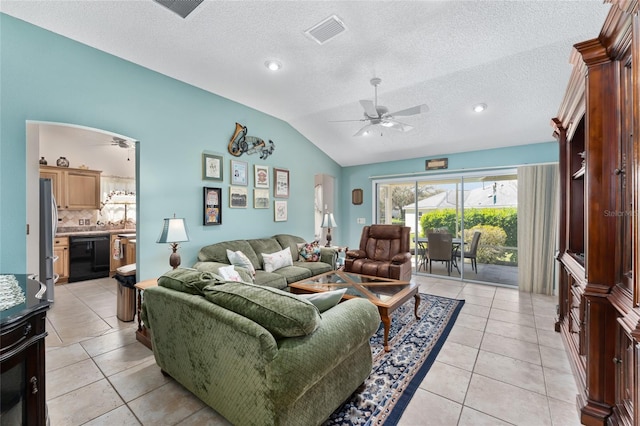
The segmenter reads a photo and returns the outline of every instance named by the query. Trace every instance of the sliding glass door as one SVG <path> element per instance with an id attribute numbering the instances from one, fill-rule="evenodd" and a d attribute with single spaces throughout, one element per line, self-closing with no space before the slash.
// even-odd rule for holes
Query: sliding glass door
<path id="1" fill-rule="evenodd" d="M 375 181 L 377 198 L 376 223 L 399 224 L 411 227 L 411 249 L 415 273 L 517 286 L 517 178 L 513 169 L 499 173 L 450 176 L 430 176 L 422 179 Z M 429 233 L 438 233 L 430 240 Z"/>

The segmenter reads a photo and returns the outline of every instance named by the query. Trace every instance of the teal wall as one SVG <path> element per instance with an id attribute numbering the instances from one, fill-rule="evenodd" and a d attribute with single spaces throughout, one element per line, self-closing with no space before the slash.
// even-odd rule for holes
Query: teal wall
<path id="1" fill-rule="evenodd" d="M 336 239 L 336 243 L 341 243 L 355 248 L 359 242 L 362 225 L 356 223 L 357 218 L 365 218 L 367 225 L 372 223 L 373 208 L 372 177 L 387 176 L 395 176 L 413 179 L 417 177 L 441 175 L 445 172 L 441 171 L 425 173 L 425 161 L 431 158 L 448 158 L 448 167 L 445 173 L 461 173 L 477 169 L 487 169 L 538 163 L 557 162 L 559 157 L 557 141 L 537 144 L 523 145 L 511 147 L 428 157 L 424 157 L 408 160 L 378 163 L 361 166 L 346 167 L 342 169 L 342 187 L 340 203 L 340 216 L 346 220 L 336 219 L 342 227 L 342 236 L 344 243 Z M 356 206 L 351 203 L 351 189 L 362 188 L 364 193 L 363 204 Z"/>
<path id="2" fill-rule="evenodd" d="M 194 263 L 199 247 L 219 241 L 239 238 L 268 236 L 278 233 L 290 233 L 313 239 L 314 175 L 320 173 L 335 176 L 339 188 L 341 168 L 288 124 L 271 116 L 178 81 L 0 13 L 0 94 L 0 273 L 26 273 L 26 153 L 25 132 L 27 120 L 68 123 L 114 132 L 139 140 L 138 270 L 141 279 L 154 277 L 168 269 L 169 246 L 155 243 L 165 218 L 174 214 L 186 218 L 191 240 L 181 245 L 182 264 L 189 267 Z M 229 161 L 233 157 L 226 152 L 227 144 L 235 129 L 235 121 L 248 126 L 248 134 L 275 141 L 276 149 L 265 161 L 254 155 L 243 155 L 240 160 L 248 162 L 250 167 L 249 193 L 251 197 L 248 209 L 228 209 Z M 253 209 L 253 163 L 290 169 L 290 190 L 288 222 L 273 222 L 273 200 L 269 209 Z M 223 187 L 223 224 L 219 226 L 202 226 L 203 186 Z M 225 179 L 223 183 L 202 180 L 201 155 L 204 150 L 225 153 Z M 335 229 L 336 238 L 340 239 L 340 229 Z"/>
<path id="3" fill-rule="evenodd" d="M 25 129 L 27 120 L 75 124 L 113 132 L 139 140 L 138 159 L 139 206 L 138 211 L 138 272 L 141 279 L 154 277 L 168 269 L 169 247 L 155 243 L 162 227 L 162 219 L 174 214 L 187 220 L 191 241 L 180 244 L 183 266 L 189 266 L 195 261 L 198 249 L 203 245 L 231 239 L 269 236 L 278 233 L 292 233 L 308 239 L 313 238 L 313 199 L 314 174 L 324 173 L 335 177 L 338 228 L 332 230 L 334 244 L 357 246 L 362 225 L 356 223 L 356 217 L 363 217 L 369 225 L 372 219 L 371 176 L 424 173 L 425 158 L 342 168 L 285 122 L 260 112 L 7 16 L 0 13 L 0 212 L 0 273 L 26 271 L 26 158 Z M 237 121 L 247 126 L 250 135 L 273 140 L 277 146 L 274 154 L 265 160 L 245 155 L 239 159 L 248 162 L 251 170 L 254 163 L 289 169 L 291 174 L 288 222 L 273 221 L 273 200 L 269 209 L 253 209 L 251 199 L 247 209 L 228 209 L 229 161 L 232 156 L 226 152 L 226 146 Z M 557 144 L 549 143 L 448 155 L 450 171 L 558 161 Z M 219 226 L 202 226 L 202 190 L 204 186 L 223 187 L 223 224 Z M 221 183 L 201 180 L 201 155 L 204 150 L 223 153 L 225 157 L 225 180 Z M 351 204 L 351 191 L 354 187 L 364 189 L 364 203 L 358 207 Z M 251 172 L 248 190 L 252 194 L 253 176 Z"/>

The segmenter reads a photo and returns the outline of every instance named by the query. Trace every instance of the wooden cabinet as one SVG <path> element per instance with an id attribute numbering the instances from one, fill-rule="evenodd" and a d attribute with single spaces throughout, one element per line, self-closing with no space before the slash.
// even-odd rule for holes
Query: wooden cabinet
<path id="1" fill-rule="evenodd" d="M 638 0 L 612 0 L 610 12 L 597 38 L 576 44 L 571 56 L 574 69 L 557 117 L 552 120 L 560 151 L 560 182 L 561 194 L 558 259 L 560 266 L 558 317 L 555 329 L 562 333 L 579 391 L 576 399 L 582 423 L 588 425 L 640 425 L 640 414 L 636 408 L 640 402 L 640 362 L 640 287 L 635 269 L 640 257 L 638 246 L 638 163 L 640 156 L 633 128 L 640 126 L 640 30 L 638 16 Z"/>
<path id="2" fill-rule="evenodd" d="M 116 240 L 118 240 L 118 235 L 116 234 L 111 234 L 110 241 L 110 273 L 113 274 L 115 273 L 117 268 L 121 266 L 122 266 L 122 260 L 115 257 L 114 256 L 114 248 L 116 244 Z"/>
<path id="3" fill-rule="evenodd" d="M 25 289 L 26 298 L 24 302 L 5 311 L 0 312 L 0 339 L 3 343 L 0 347 L 0 381 L 2 385 L 2 403 L 0 407 L 1 424 L 32 425 L 44 425 L 49 424 L 46 407 L 45 360 L 45 338 L 47 334 L 45 326 L 46 311 L 51 303 L 47 300 L 35 298 L 40 286 L 38 282 L 32 280 L 28 280 L 26 276 L 17 276 L 21 287 Z"/>
<path id="4" fill-rule="evenodd" d="M 54 263 L 54 274 L 59 275 L 57 283 L 64 283 L 68 281 L 69 275 L 69 237 L 56 237 L 54 240 L 54 256 L 57 256 L 57 259 Z"/>
<path id="5" fill-rule="evenodd" d="M 100 209 L 100 179 L 101 171 L 82 169 L 65 168 L 50 166 L 40 166 L 40 177 L 52 179 L 53 192 L 59 209 L 74 210 L 83 210 Z"/>

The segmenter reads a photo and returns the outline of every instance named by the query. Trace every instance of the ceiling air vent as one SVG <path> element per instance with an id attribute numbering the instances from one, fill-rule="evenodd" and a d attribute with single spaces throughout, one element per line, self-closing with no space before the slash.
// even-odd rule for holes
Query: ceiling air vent
<path id="1" fill-rule="evenodd" d="M 333 15 L 305 31 L 305 34 L 319 44 L 323 44 L 340 34 L 346 30 L 344 23 L 335 15 Z"/>
<path id="2" fill-rule="evenodd" d="M 156 2 L 164 6 L 175 13 L 179 15 L 183 18 L 185 18 L 197 7 L 204 1 L 202 0 L 153 0 Z"/>

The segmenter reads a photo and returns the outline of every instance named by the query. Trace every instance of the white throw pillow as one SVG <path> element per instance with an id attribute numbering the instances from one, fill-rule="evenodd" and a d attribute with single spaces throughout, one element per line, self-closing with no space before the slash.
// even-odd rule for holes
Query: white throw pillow
<path id="1" fill-rule="evenodd" d="M 228 259 L 232 265 L 243 267 L 247 269 L 253 278 L 255 278 L 256 273 L 255 269 L 253 265 L 247 256 L 241 251 L 232 251 L 228 249 L 226 251 Z"/>
<path id="2" fill-rule="evenodd" d="M 218 273 L 222 276 L 224 280 L 229 281 L 243 282 L 239 274 L 235 269 L 234 265 L 228 265 L 230 266 L 221 267 L 218 269 Z"/>
<path id="3" fill-rule="evenodd" d="M 261 253 L 264 263 L 264 270 L 267 272 L 272 272 L 278 269 L 288 266 L 292 266 L 293 264 L 290 248 L 288 247 L 282 250 L 271 254 Z"/>
<path id="4" fill-rule="evenodd" d="M 346 292 L 348 288 L 343 288 L 335 290 L 318 293 L 307 294 L 303 294 L 297 295 L 300 297 L 310 301 L 316 306 L 321 313 L 335 306 L 339 303 Z"/>

